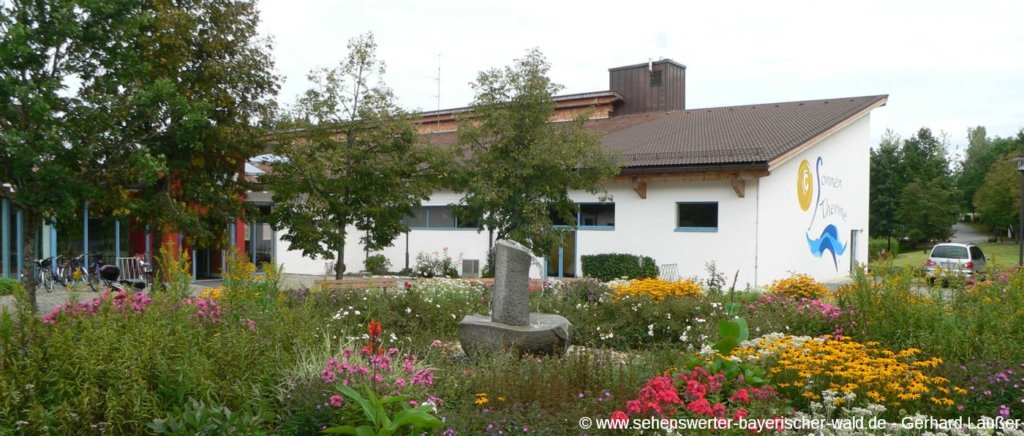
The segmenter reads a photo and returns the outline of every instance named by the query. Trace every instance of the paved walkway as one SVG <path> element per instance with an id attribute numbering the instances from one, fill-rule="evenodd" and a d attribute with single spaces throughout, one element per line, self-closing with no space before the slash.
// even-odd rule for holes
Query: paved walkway
<path id="1" fill-rule="evenodd" d="M 979 231 L 975 228 L 961 223 L 956 223 L 953 227 L 953 235 L 950 240 L 950 242 L 957 243 L 974 243 L 976 244 L 986 242 L 988 241 L 989 236 Z"/>

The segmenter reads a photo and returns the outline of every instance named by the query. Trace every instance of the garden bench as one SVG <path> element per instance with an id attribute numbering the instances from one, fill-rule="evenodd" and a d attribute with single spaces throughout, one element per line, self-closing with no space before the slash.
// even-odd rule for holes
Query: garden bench
<path id="1" fill-rule="evenodd" d="M 668 281 L 677 281 L 679 277 L 677 264 L 667 264 L 659 266 L 659 278 Z"/>

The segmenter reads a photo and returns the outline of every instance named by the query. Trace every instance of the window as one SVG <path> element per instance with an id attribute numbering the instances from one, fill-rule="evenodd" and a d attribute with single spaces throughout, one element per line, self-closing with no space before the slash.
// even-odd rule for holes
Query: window
<path id="1" fill-rule="evenodd" d="M 677 203 L 677 231 L 696 231 L 715 232 L 718 228 L 718 202 L 687 202 L 685 203 Z"/>
<path id="2" fill-rule="evenodd" d="M 578 227 L 601 227 L 610 228 L 615 226 L 615 207 L 614 203 L 598 203 L 590 204 L 584 203 L 579 205 L 579 212 Z"/>
<path id="3" fill-rule="evenodd" d="M 662 86 L 662 71 L 652 71 L 650 74 L 650 87 L 657 87 Z"/>
<path id="4" fill-rule="evenodd" d="M 461 220 L 457 217 L 456 210 L 456 206 L 421 206 L 413 209 L 413 215 L 403 219 L 403 224 L 407 225 L 410 229 L 423 229 L 427 228 L 432 229 L 477 229 L 477 221 L 469 219 Z"/>
<path id="5" fill-rule="evenodd" d="M 985 258 L 980 248 L 976 246 L 971 246 L 970 249 L 971 259 L 974 260 L 984 260 Z"/>
<path id="6" fill-rule="evenodd" d="M 403 223 L 410 228 L 420 228 L 427 227 L 427 215 L 426 208 L 422 207 L 418 207 L 413 209 L 413 215 L 403 219 Z"/>

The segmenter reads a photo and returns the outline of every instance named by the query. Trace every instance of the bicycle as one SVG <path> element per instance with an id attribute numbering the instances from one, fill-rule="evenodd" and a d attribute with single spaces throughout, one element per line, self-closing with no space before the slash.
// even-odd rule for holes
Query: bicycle
<path id="1" fill-rule="evenodd" d="M 33 261 L 37 265 L 35 281 L 44 288 L 48 292 L 52 292 L 54 283 L 53 262 L 53 258 L 45 258 Z"/>
<path id="2" fill-rule="evenodd" d="M 111 265 L 106 265 L 100 253 L 94 253 L 92 256 L 94 260 L 88 269 L 87 283 L 90 289 L 94 292 L 99 292 L 101 278 L 101 272 L 105 266 L 113 266 Z M 110 286 L 109 281 L 103 280 L 105 285 Z M 115 270 L 116 266 L 114 266 Z"/>
<path id="3" fill-rule="evenodd" d="M 82 254 L 67 261 L 62 271 L 61 271 L 66 283 L 72 284 L 80 280 L 82 284 L 88 284 L 90 275 L 88 270 L 84 264 L 84 258 L 85 254 Z M 75 272 L 79 273 L 79 278 L 75 279 Z"/>

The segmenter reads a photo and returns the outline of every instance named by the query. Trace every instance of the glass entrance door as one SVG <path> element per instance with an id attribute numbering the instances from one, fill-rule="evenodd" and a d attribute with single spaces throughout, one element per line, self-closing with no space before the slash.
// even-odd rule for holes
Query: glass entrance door
<path id="1" fill-rule="evenodd" d="M 547 261 L 547 275 L 550 277 L 576 277 L 576 232 L 571 230 L 559 231 L 560 239 L 559 244 L 550 251 Z"/>

